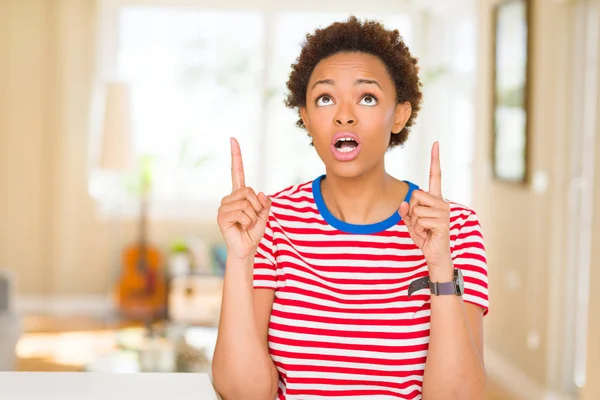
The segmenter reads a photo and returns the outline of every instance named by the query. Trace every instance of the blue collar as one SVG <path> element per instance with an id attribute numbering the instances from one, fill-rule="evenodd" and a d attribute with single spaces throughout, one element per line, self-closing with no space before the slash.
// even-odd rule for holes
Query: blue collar
<path id="1" fill-rule="evenodd" d="M 347 233 L 360 234 L 374 234 L 385 231 L 399 223 L 401 219 L 399 212 L 396 212 L 386 219 L 377 223 L 369 224 L 353 224 L 342 221 L 335 217 L 327 208 L 322 195 L 321 188 L 321 182 L 325 175 L 321 175 L 313 181 L 312 186 L 313 196 L 318 209 L 324 220 L 330 225 L 339 230 Z M 405 201 L 409 202 L 413 191 L 419 189 L 417 185 L 408 181 L 404 181 L 409 185 L 409 189 L 405 198 Z"/>

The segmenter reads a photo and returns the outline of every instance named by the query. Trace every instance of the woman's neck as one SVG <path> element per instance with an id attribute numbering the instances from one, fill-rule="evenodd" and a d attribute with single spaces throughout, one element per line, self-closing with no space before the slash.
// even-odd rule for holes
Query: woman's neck
<path id="1" fill-rule="evenodd" d="M 358 177 L 346 178 L 328 173 L 322 183 L 321 190 L 324 201 L 330 213 L 340 220 L 348 223 L 361 225 L 377 223 L 386 219 L 399 209 L 400 205 L 408 190 L 408 185 L 404 182 L 399 181 L 387 174 L 384 170 L 368 173 Z"/>

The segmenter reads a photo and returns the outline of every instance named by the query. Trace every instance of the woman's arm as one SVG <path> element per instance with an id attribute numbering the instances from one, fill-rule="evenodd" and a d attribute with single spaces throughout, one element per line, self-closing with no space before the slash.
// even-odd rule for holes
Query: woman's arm
<path id="1" fill-rule="evenodd" d="M 269 356 L 270 365 L 271 385 L 270 389 L 269 400 L 274 399 L 277 395 L 279 384 L 279 373 L 269 354 L 268 343 L 268 334 L 270 318 L 275 295 L 275 291 L 271 289 L 258 288 L 254 290 L 254 307 L 256 320 L 260 338 L 265 350 Z"/>
<path id="2" fill-rule="evenodd" d="M 422 391 L 424 400 L 435 400 L 440 399 L 449 400 L 458 399 L 479 400 L 484 398 L 486 375 L 483 359 L 483 308 L 463 301 L 462 297 L 451 295 L 436 296 L 432 294 L 431 303 L 431 315 L 430 340 Z M 453 277 L 453 268 L 451 264 L 447 269 L 449 276 L 432 276 L 431 281 L 444 282 L 451 281 Z"/>
<path id="3" fill-rule="evenodd" d="M 245 178 L 241 152 L 238 141 L 231 137 L 232 179 L 232 194 L 224 197 L 219 208 L 217 220 L 227 247 L 227 256 L 220 323 L 212 368 L 214 385 L 217 391 L 224 399 L 274 400 L 278 385 L 277 372 L 268 351 L 267 340 L 267 331 L 274 295 L 260 291 L 254 292 L 254 275 L 255 259 L 261 240 L 268 240 L 265 235 L 271 202 L 262 192 L 257 196 L 253 189 L 245 186 Z"/>
<path id="4" fill-rule="evenodd" d="M 275 291 L 268 289 L 253 289 L 253 260 L 244 261 L 242 265 L 232 265 L 228 259 L 225 274 L 223 298 L 218 336 L 212 366 L 213 380 L 217 391 L 224 400 L 238 399 L 259 400 L 272 400 L 276 397 L 278 386 L 278 373 L 268 351 L 267 335 L 269 320 Z"/>
<path id="5" fill-rule="evenodd" d="M 445 295 L 439 296 L 431 297 L 430 340 L 424 375 L 422 392 L 424 400 L 483 400 L 486 377 L 482 354 L 483 343 L 482 334 L 483 309 L 464 302 L 462 297 Z M 478 220 L 472 212 L 467 217 L 455 215 L 451 217 L 451 205 L 442 197 L 441 172 L 438 142 L 432 146 L 430 173 L 429 192 L 417 191 L 413 192 L 409 203 L 403 202 L 400 209 L 400 213 L 414 242 L 422 250 L 427 262 L 431 282 L 449 282 L 453 280 L 455 266 L 478 276 L 480 283 L 474 285 L 484 291 L 488 291 L 484 279 L 487 275 L 485 261 L 483 238 L 479 230 Z M 450 244 L 450 225 L 452 219 L 454 224 L 464 218 L 454 244 L 454 256 Z M 469 292 L 477 289 L 470 287 Z"/>

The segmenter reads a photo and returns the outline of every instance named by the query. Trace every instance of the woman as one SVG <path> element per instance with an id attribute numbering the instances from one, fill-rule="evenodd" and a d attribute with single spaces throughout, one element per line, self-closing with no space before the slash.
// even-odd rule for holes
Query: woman
<path id="1" fill-rule="evenodd" d="M 216 389 L 224 399 L 445 399 L 482 399 L 486 374 L 482 357 L 482 321 L 488 307 L 486 258 L 478 220 L 473 210 L 442 198 L 439 144 L 432 145 L 428 191 L 421 191 L 415 184 L 394 178 L 385 172 L 384 157 L 387 150 L 405 142 L 420 106 L 421 96 L 417 63 L 396 31 L 387 31 L 378 22 L 360 22 L 354 17 L 310 34 L 289 77 L 287 106 L 299 109 L 299 125 L 305 128 L 326 168 L 326 174 L 304 184 L 292 186 L 268 198 L 245 186 L 242 158 L 238 142 L 231 139 L 233 192 L 222 200 L 217 219 L 228 250 L 221 318 L 213 365 L 213 377 Z"/>

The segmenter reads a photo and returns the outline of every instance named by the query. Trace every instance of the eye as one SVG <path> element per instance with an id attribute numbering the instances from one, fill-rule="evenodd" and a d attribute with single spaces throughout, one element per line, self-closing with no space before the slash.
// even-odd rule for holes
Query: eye
<path id="1" fill-rule="evenodd" d="M 366 94 L 368 95 L 363 96 L 359 104 L 369 106 L 373 106 L 378 104 L 377 98 L 374 96 L 370 94 Z"/>
<path id="2" fill-rule="evenodd" d="M 316 101 L 316 104 L 318 107 L 327 106 L 334 104 L 333 99 L 328 95 L 323 95 L 319 97 L 318 97 Z"/>

